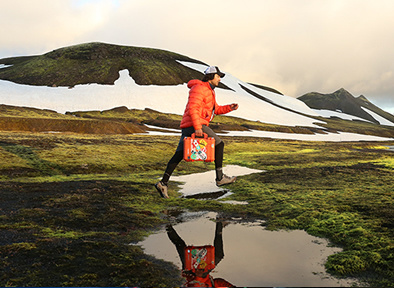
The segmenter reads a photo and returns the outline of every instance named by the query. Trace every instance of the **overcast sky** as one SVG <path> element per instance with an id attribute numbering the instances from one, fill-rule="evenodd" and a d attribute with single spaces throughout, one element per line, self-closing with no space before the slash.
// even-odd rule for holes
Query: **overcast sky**
<path id="1" fill-rule="evenodd" d="M 331 93 L 343 87 L 355 96 L 365 95 L 371 102 L 394 114 L 394 0 L 200 0 L 196 1 L 188 0 L 0 0 L 0 58 L 24 55 L 42 54 L 61 47 L 88 42 L 98 42 L 163 49 L 182 54 L 220 68 L 244 81 L 270 86 L 289 96 L 297 97 L 309 92 Z"/>

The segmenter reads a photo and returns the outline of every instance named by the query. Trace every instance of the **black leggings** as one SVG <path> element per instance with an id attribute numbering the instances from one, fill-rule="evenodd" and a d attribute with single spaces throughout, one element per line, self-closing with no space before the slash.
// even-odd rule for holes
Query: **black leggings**
<path id="1" fill-rule="evenodd" d="M 168 163 L 164 174 L 162 180 L 163 183 L 167 184 L 173 172 L 179 163 L 182 161 L 183 157 L 183 150 L 180 150 L 175 152 L 175 153 Z M 221 174 L 221 168 L 223 164 L 224 144 L 222 140 L 219 144 L 215 145 L 215 167 L 217 175 L 216 174 L 217 179 L 221 180 L 221 175 L 219 178 L 218 171 L 219 169 Z"/>

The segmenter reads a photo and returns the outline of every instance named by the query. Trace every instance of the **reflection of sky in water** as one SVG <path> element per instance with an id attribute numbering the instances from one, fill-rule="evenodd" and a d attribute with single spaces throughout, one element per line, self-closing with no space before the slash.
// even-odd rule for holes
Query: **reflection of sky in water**
<path id="1" fill-rule="evenodd" d="M 232 186 L 230 185 L 223 186 L 218 188 L 215 181 L 216 175 L 214 169 L 209 171 L 200 173 L 196 173 L 188 175 L 176 176 L 172 176 L 170 180 L 184 183 L 180 186 L 181 190 L 180 191 L 184 196 L 188 196 L 197 194 L 202 193 L 214 192 L 226 190 Z M 235 165 L 228 165 L 223 168 L 224 175 L 233 176 L 241 176 L 256 173 L 265 172 L 261 170 L 252 169 Z"/>
<path id="2" fill-rule="evenodd" d="M 326 240 L 308 235 L 305 231 L 267 231 L 261 226 L 261 222 L 245 223 L 233 219 L 223 228 L 224 258 L 210 274 L 215 278 L 223 278 L 237 286 L 350 286 L 349 282 L 333 278 L 325 273 L 324 263 L 329 255 L 342 250 L 334 247 L 327 247 L 328 243 Z M 213 245 L 215 233 L 215 225 L 216 213 L 210 212 L 200 212 L 190 216 L 181 223 L 172 226 L 187 245 Z M 144 248 L 146 253 L 174 263 L 181 269 L 182 266 L 174 245 L 170 241 L 164 228 L 163 230 L 148 237 L 138 244 Z M 188 216 L 187 212 L 183 217 Z"/>

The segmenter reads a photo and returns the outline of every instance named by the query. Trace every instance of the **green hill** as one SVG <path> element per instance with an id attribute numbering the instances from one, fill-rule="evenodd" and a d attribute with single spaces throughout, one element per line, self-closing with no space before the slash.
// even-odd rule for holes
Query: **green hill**
<path id="1" fill-rule="evenodd" d="M 130 76 L 140 85 L 176 85 L 184 83 L 193 78 L 201 78 L 202 74 L 177 62 L 177 60 L 205 64 L 194 59 L 178 54 L 162 50 L 146 48 L 123 46 L 101 43 L 88 43 L 58 49 L 40 56 L 17 57 L 1 59 L 0 64 L 12 65 L 6 68 L 0 69 L 0 79 L 6 80 L 21 84 L 45 86 L 65 86 L 72 87 L 79 84 L 97 83 L 102 84 L 112 84 L 118 79 L 120 70 L 128 69 Z"/>

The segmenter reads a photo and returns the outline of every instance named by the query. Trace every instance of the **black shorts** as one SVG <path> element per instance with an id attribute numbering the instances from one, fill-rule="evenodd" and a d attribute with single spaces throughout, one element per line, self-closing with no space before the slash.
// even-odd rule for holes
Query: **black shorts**
<path id="1" fill-rule="evenodd" d="M 183 143 L 184 137 L 190 137 L 194 132 L 195 134 L 195 130 L 193 126 L 185 128 L 182 128 L 182 134 L 176 150 L 176 152 L 181 151 L 183 151 Z M 213 137 L 215 140 L 215 146 L 222 142 L 222 141 L 220 138 L 212 129 L 205 125 L 203 125 L 202 128 L 203 133 L 205 133 L 209 136 L 207 137 Z"/>

